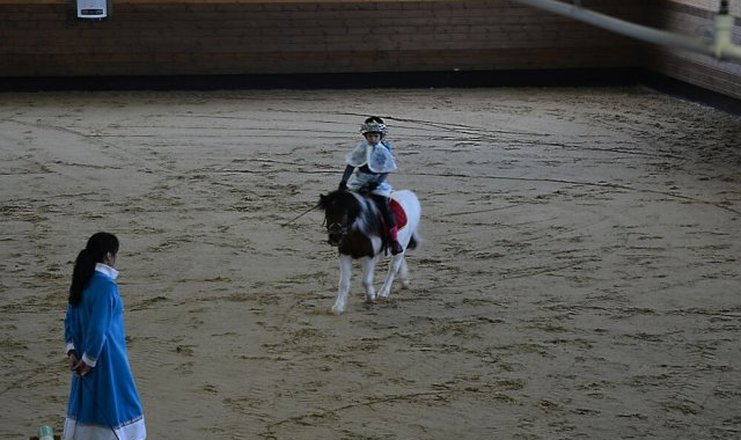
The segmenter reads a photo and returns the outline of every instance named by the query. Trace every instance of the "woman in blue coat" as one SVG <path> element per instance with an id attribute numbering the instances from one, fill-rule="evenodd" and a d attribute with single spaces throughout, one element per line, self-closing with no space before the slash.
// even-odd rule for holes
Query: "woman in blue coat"
<path id="1" fill-rule="evenodd" d="M 90 237 L 85 248 L 79 254 L 75 262 L 65 322 L 65 343 L 70 368 L 73 372 L 70 394 L 63 435 L 64 440 L 142 440 L 146 438 L 146 430 L 141 403 L 129 364 L 125 338 L 123 304 L 115 282 L 118 273 L 114 267 L 119 245 L 118 239 L 112 234 L 101 232 Z"/>

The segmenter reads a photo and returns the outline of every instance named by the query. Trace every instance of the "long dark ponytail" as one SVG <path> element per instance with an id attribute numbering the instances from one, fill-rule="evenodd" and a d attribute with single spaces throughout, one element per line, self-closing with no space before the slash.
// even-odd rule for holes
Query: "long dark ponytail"
<path id="1" fill-rule="evenodd" d="M 102 262 L 108 253 L 116 256 L 119 246 L 119 242 L 116 236 L 112 234 L 104 232 L 98 232 L 90 237 L 85 248 L 78 254 L 74 266 L 71 285 L 69 291 L 69 303 L 73 305 L 79 304 L 82 299 L 82 292 L 94 274 L 96 263 Z"/>

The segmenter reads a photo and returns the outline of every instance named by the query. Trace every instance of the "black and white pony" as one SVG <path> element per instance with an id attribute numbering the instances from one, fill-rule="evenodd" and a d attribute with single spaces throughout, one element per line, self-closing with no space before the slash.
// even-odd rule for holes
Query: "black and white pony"
<path id="1" fill-rule="evenodd" d="M 339 293 L 331 311 L 341 315 L 345 310 L 351 283 L 352 260 L 360 258 L 363 268 L 363 277 L 362 281 L 366 291 L 366 302 L 375 302 L 377 297 L 373 284 L 374 270 L 379 258 L 386 251 L 383 236 L 384 227 L 380 210 L 371 198 L 359 193 L 341 190 L 320 196 L 319 207 L 325 211 L 325 222 L 330 244 L 338 247 L 340 267 Z M 398 240 L 404 249 L 402 253 L 392 256 L 387 276 L 378 296 L 383 300 L 389 296 L 394 279 L 398 272 L 403 287 L 407 288 L 409 284 L 407 265 L 405 259 L 405 250 L 415 247 L 419 240 L 417 232 L 421 214 L 421 207 L 415 194 L 408 189 L 392 192 L 392 210 L 396 211 L 398 227 Z"/>

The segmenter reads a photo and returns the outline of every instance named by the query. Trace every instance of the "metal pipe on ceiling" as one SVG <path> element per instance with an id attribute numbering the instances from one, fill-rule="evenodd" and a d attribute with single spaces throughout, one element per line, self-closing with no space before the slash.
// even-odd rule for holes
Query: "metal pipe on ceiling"
<path id="1" fill-rule="evenodd" d="M 731 35 L 735 18 L 729 14 L 727 0 L 721 1 L 721 8 L 714 21 L 715 39 L 710 39 L 683 35 L 634 23 L 596 12 L 582 7 L 580 1 L 570 4 L 554 0 L 514 0 L 520 3 L 562 15 L 630 37 L 655 44 L 678 48 L 715 57 L 719 59 L 741 61 L 741 46 L 733 44 Z"/>

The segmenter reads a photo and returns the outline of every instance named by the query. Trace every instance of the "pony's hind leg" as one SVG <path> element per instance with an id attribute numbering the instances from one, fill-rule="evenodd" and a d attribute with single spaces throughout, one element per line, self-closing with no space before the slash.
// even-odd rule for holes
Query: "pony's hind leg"
<path id="1" fill-rule="evenodd" d="M 382 299 L 386 299 L 390 295 L 391 287 L 393 283 L 395 276 L 400 269 L 402 264 L 404 263 L 404 253 L 394 255 L 389 264 L 389 268 L 387 276 L 385 281 L 379 293 L 379 297 Z"/>
<path id="2" fill-rule="evenodd" d="M 347 299 L 349 292 L 351 283 L 352 259 L 349 255 L 344 255 L 340 254 L 339 260 L 340 272 L 339 288 L 338 295 L 334 304 L 331 309 L 333 313 L 338 315 L 343 313 L 345 311 Z"/>
<path id="3" fill-rule="evenodd" d="M 403 289 L 409 289 L 411 285 L 409 275 L 408 264 L 407 266 L 406 258 L 402 258 L 398 273 Z"/>
<path id="4" fill-rule="evenodd" d="M 364 258 L 362 263 L 363 265 L 363 278 L 362 282 L 366 292 L 366 302 L 370 303 L 375 302 L 376 298 L 376 292 L 373 285 L 374 273 L 376 262 L 376 257 L 371 258 Z"/>

